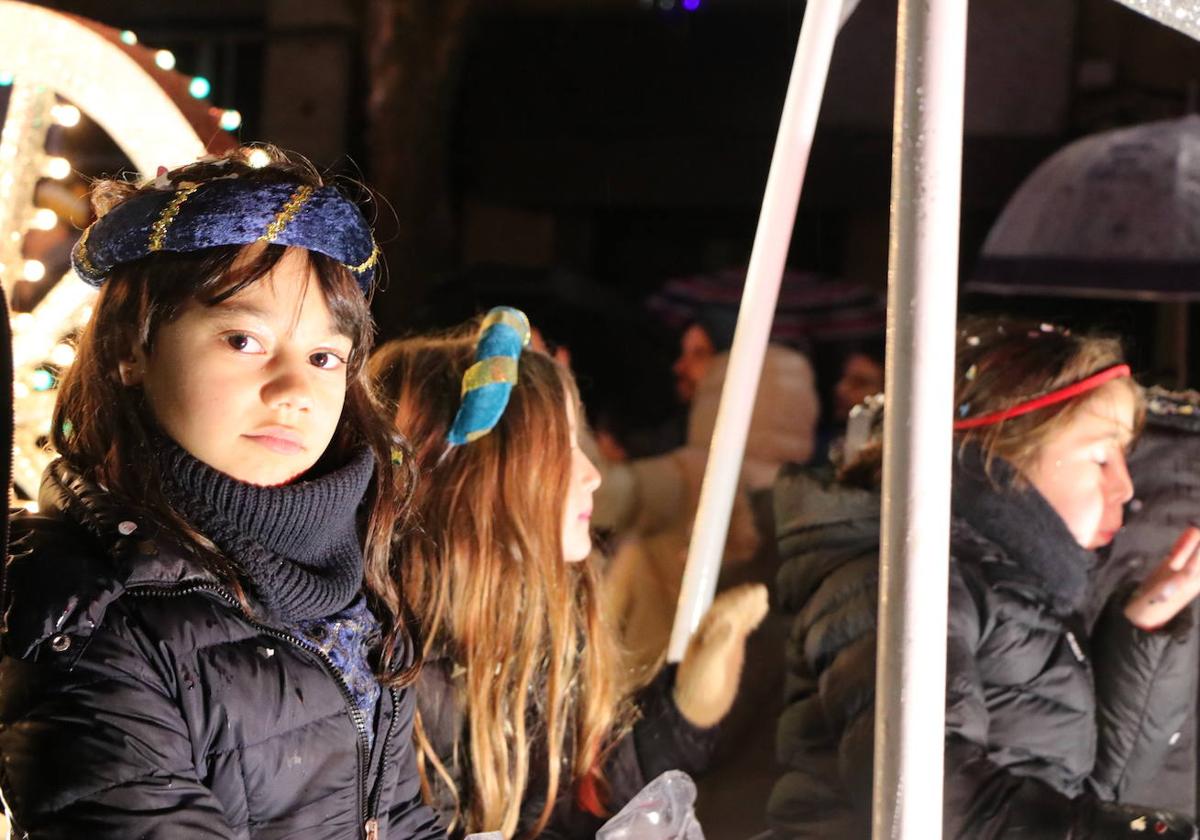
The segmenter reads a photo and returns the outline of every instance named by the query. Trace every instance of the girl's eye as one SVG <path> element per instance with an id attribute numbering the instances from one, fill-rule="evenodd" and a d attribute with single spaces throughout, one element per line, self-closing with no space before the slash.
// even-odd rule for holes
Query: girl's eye
<path id="1" fill-rule="evenodd" d="M 336 370 L 346 364 L 346 360 L 331 352 L 325 351 L 320 351 L 312 354 L 309 358 L 313 365 L 324 370 Z"/>
<path id="2" fill-rule="evenodd" d="M 246 334 L 232 334 L 225 337 L 226 343 L 233 349 L 239 352 L 252 354 L 264 352 L 264 348 L 258 340 Z"/>

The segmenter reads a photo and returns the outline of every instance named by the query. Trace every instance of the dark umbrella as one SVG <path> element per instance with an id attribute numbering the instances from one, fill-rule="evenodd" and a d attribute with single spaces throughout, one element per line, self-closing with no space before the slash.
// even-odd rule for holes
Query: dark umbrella
<path id="1" fill-rule="evenodd" d="M 1052 294 L 1151 300 L 1200 300 L 1200 117 L 1191 115 L 1181 118 L 1097 133 L 1070 144 L 1040 165 L 1011 198 L 986 239 L 980 262 L 967 289 L 1002 294 Z"/>
<path id="2" fill-rule="evenodd" d="M 1190 116 L 1102 132 L 1074 142 L 1043 162 L 1014 194 L 990 232 L 967 290 L 996 294 L 1033 294 L 1184 303 L 1200 299 L 1200 116 Z M 1187 309 L 1179 305 L 1174 329 L 1177 384 L 1187 381 Z"/>

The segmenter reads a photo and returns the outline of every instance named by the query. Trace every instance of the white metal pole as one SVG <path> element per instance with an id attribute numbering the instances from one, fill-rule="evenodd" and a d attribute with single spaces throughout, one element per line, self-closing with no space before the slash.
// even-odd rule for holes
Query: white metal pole
<path id="1" fill-rule="evenodd" d="M 791 238 L 800 195 L 835 40 L 842 18 L 843 0 L 812 0 L 807 4 L 760 215 L 705 472 L 668 653 L 669 661 L 681 661 L 689 640 L 712 601 L 718 577 L 750 421 Z"/>
<path id="2" fill-rule="evenodd" d="M 894 126 L 885 391 L 884 447 L 873 818 L 873 840 L 936 840 L 941 837 L 952 426 L 967 0 L 899 0 Z"/>

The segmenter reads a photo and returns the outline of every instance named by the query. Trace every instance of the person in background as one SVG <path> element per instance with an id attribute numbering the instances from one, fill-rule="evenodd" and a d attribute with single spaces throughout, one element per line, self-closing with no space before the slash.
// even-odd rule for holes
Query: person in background
<path id="1" fill-rule="evenodd" d="M 842 366 L 841 375 L 834 387 L 834 412 L 839 423 L 844 424 L 848 418 L 851 410 L 870 396 L 883 392 L 884 384 L 884 355 L 882 343 L 852 350 L 846 354 Z"/>
<path id="2" fill-rule="evenodd" d="M 687 444 L 663 456 L 619 464 L 601 463 L 601 470 L 611 489 L 596 505 L 593 521 L 597 527 L 612 530 L 618 547 L 606 580 L 614 624 L 620 629 L 629 664 L 636 669 L 653 669 L 666 649 L 682 577 L 729 358 L 725 353 L 714 358 L 691 403 Z M 770 488 L 782 464 L 807 461 L 812 455 L 819 407 L 811 365 L 805 356 L 781 345 L 768 345 L 754 406 L 724 555 L 727 566 L 751 562 L 771 532 L 768 512 L 764 518 L 753 500 Z"/>

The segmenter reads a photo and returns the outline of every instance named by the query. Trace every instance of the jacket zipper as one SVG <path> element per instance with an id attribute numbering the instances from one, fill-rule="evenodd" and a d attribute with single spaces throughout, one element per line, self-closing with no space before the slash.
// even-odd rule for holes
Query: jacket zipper
<path id="1" fill-rule="evenodd" d="M 375 840 L 378 834 L 378 823 L 371 815 L 367 789 L 370 764 L 370 754 L 365 717 L 354 701 L 351 691 L 339 674 L 331 659 L 321 650 L 300 637 L 277 630 L 255 620 L 229 592 L 222 587 L 212 584 L 189 584 L 176 587 L 160 587 L 152 585 L 139 585 L 126 590 L 131 594 L 158 597 L 175 597 L 202 592 L 210 592 L 229 604 L 245 620 L 262 633 L 293 645 L 313 655 L 321 662 L 341 691 L 348 713 L 355 727 L 358 738 L 357 748 L 359 779 L 358 800 L 362 827 L 367 840 Z M 387 756 L 382 751 L 390 734 L 395 715 L 395 692 L 393 688 L 393 713 L 384 739 L 381 743 L 381 756 Z M 373 794 L 378 794 L 383 774 L 382 769 Z"/>

